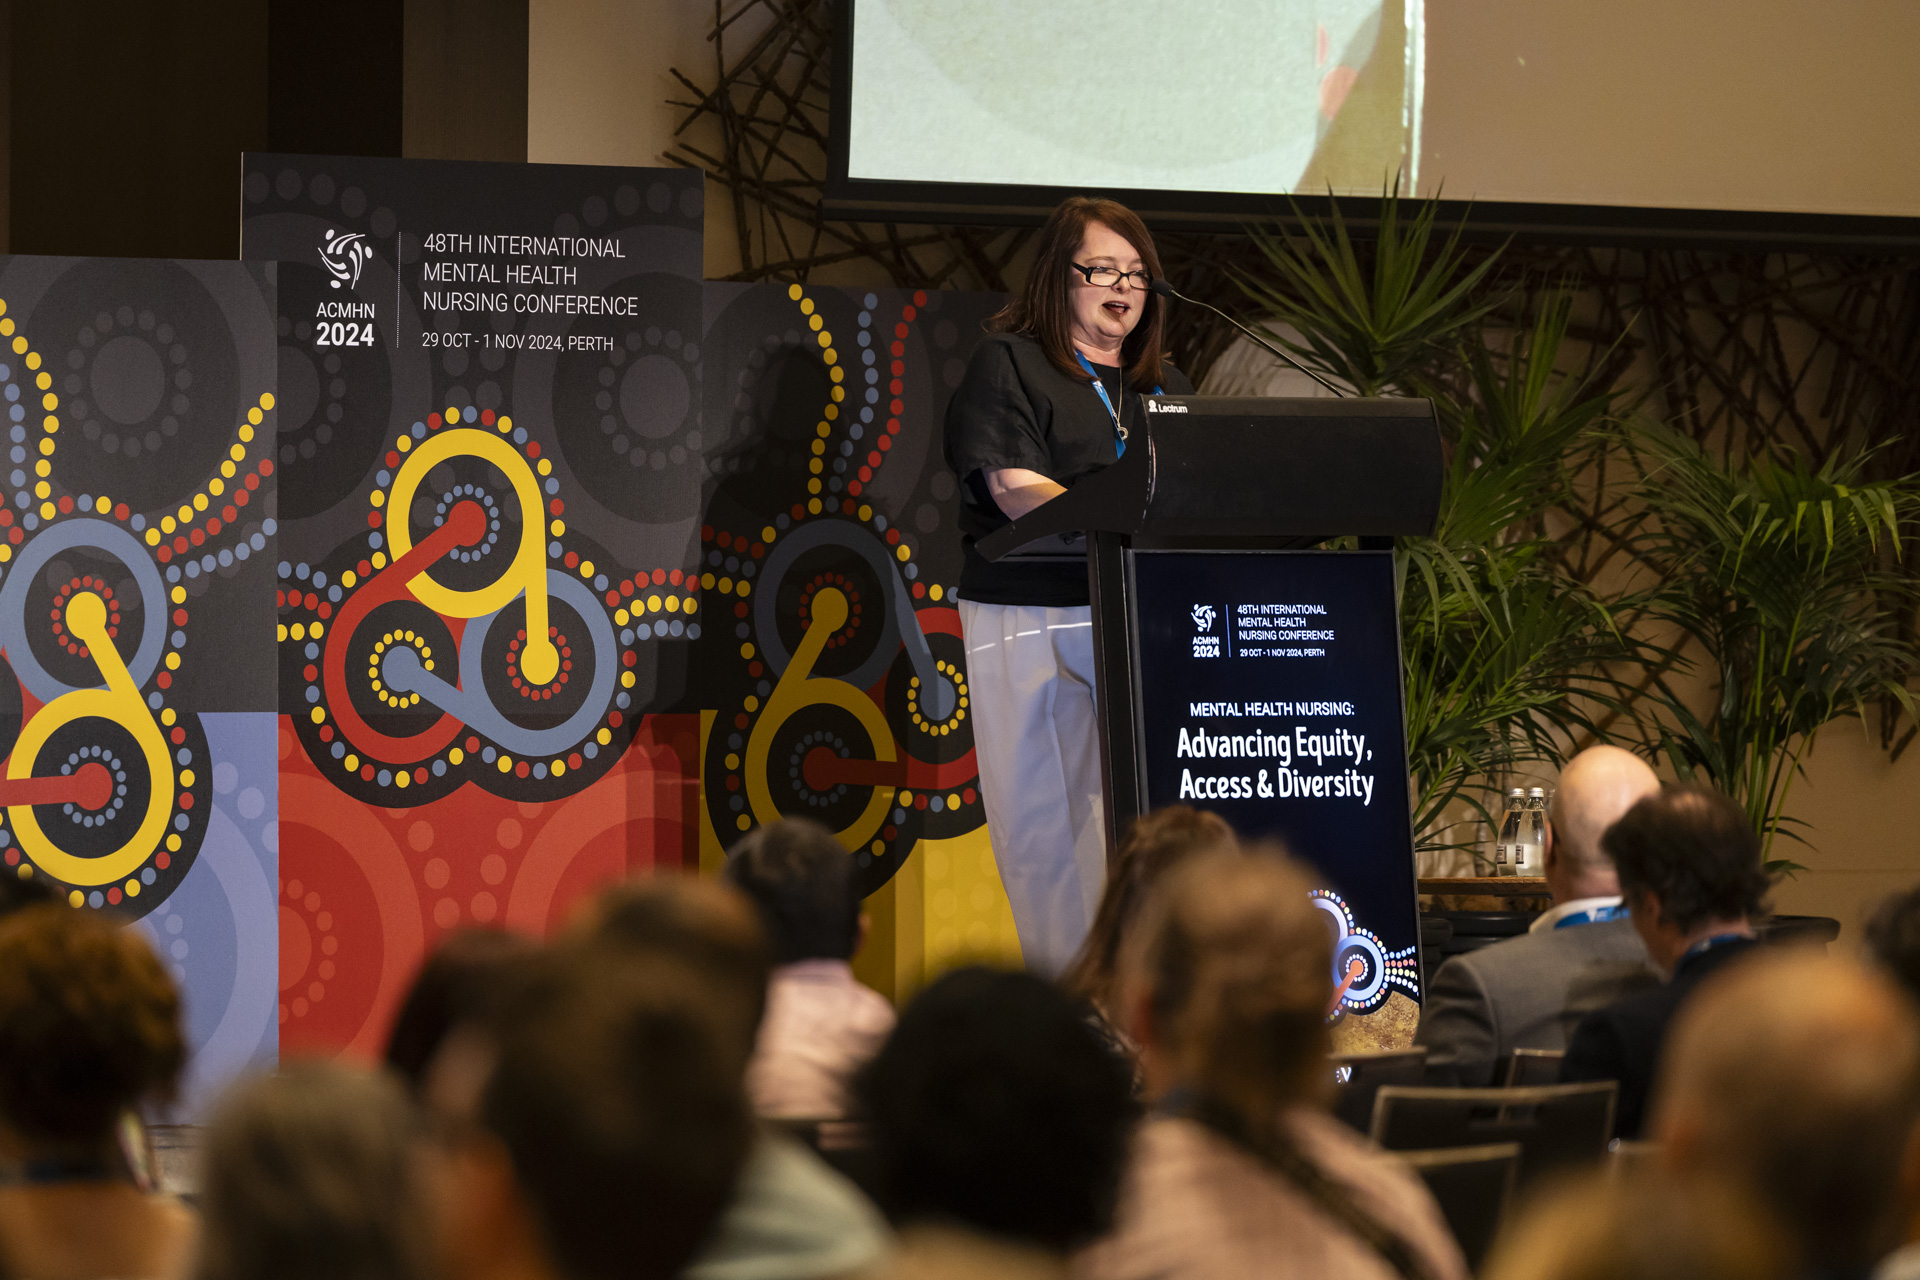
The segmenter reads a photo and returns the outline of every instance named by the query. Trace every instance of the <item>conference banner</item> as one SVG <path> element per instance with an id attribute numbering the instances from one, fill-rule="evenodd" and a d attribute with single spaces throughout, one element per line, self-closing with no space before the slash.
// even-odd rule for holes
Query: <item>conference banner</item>
<path id="1" fill-rule="evenodd" d="M 279 264 L 277 465 L 285 479 L 274 588 L 279 697 L 279 1014 L 282 1051 L 376 1053 L 420 958 L 449 930 L 500 926 L 548 936 L 595 886 L 649 869 L 712 868 L 741 832 L 787 814 L 819 819 L 853 852 L 877 927 L 861 973 L 891 993 L 958 955 L 1018 958 L 1011 920 L 984 835 L 953 586 L 958 574 L 955 483 L 939 461 L 939 421 L 998 296 L 702 282 L 702 176 L 688 171 L 251 155 L 244 160 L 242 257 Z"/>
<path id="2" fill-rule="evenodd" d="M 274 267 L 264 263 L 0 257 L 0 399 L 8 442 L 0 477 L 0 813 L 0 875 L 46 884 L 74 908 L 103 911 L 144 931 L 181 990 L 191 1054 L 181 1102 L 192 1115 L 236 1072 L 275 1060 L 277 1024 L 275 682 L 271 642 L 277 489 Z"/>
<path id="3" fill-rule="evenodd" d="M 693 172 L 256 155 L 245 158 L 242 263 L 0 258 L 0 387 L 10 450 L 0 481 L 0 716 L 0 871 L 144 929 L 182 988 L 193 1058 L 180 1116 L 195 1117 L 225 1079 L 289 1053 L 376 1055 L 420 961 L 453 930 L 489 926 L 549 937 L 599 885 L 655 870 L 713 871 L 741 833 L 786 815 L 817 818 L 852 852 L 874 929 L 857 971 L 892 996 L 963 958 L 1018 963 L 1018 940 L 985 834 L 957 609 L 957 490 L 938 449 L 944 407 L 1000 295 L 702 281 L 702 178 Z M 1367 883 L 1335 874 L 1346 933 L 1382 952 L 1348 984 L 1343 1017 L 1385 1043 L 1405 1029 L 1400 928 L 1377 919 Z M 1365 759 L 1385 728 L 1331 723 L 1333 763 L 1289 766 L 1286 786 L 1391 785 Z M 1231 727 L 1185 705 L 1167 741 L 1208 742 Z"/>

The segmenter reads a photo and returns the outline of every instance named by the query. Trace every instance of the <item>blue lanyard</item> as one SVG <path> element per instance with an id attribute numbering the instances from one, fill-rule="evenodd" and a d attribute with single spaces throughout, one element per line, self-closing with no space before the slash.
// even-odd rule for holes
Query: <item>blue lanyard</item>
<path id="1" fill-rule="evenodd" d="M 1555 930 L 1595 923 L 1608 922 L 1628 915 L 1628 910 L 1622 903 L 1608 906 L 1600 906 L 1569 914 L 1558 921 L 1552 926 Z"/>
<path id="2" fill-rule="evenodd" d="M 1116 457 L 1124 456 L 1128 432 L 1102 380 L 1089 360 L 1076 348 L 1074 353 L 1079 364 L 1093 378 L 1093 385 L 1112 419 L 1116 438 Z M 1122 375 L 1122 403 L 1124 403 L 1124 369 Z M 1162 389 L 1157 384 L 1153 394 L 1162 394 Z"/>

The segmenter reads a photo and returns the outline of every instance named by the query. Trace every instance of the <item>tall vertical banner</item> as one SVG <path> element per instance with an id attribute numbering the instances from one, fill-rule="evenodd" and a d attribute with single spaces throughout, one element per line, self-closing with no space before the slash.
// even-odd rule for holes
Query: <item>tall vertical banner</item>
<path id="1" fill-rule="evenodd" d="M 273 267 L 261 264 L 0 257 L 0 381 L 8 459 L 0 475 L 0 749 L 0 873 L 50 883 L 73 907 L 103 911 L 143 928 L 182 989 L 192 1055 L 184 1102 L 194 1110 L 228 1077 L 251 1064 L 271 1062 L 275 1051 L 275 682 L 270 648 L 277 479 Z"/>
<path id="2" fill-rule="evenodd" d="M 280 710 L 279 1021 L 282 1050 L 375 1052 L 419 960 L 438 935 L 470 923 L 549 934 L 581 895 L 609 880 L 653 868 L 709 866 L 740 832 L 787 814 L 818 818 L 852 851 L 880 926 L 867 975 L 890 990 L 954 954 L 1018 954 L 984 834 L 952 587 L 958 572 L 954 485 L 939 461 L 938 422 L 995 297 L 702 283 L 700 174 L 673 171 L 251 155 L 244 161 L 243 258 L 278 262 L 279 463 L 286 481 L 275 590 Z"/>

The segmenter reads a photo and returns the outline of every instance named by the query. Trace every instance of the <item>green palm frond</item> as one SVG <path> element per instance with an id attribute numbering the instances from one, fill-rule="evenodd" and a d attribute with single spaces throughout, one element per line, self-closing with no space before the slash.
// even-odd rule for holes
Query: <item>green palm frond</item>
<path id="1" fill-rule="evenodd" d="M 1305 364 L 1366 394 L 1426 395 L 1434 401 L 1448 452 L 1440 515 L 1433 536 L 1397 542 L 1409 754 L 1421 847 L 1463 847 L 1444 827 L 1464 806 L 1484 817 L 1504 774 L 1532 764 L 1554 765 L 1575 742 L 1604 730 L 1656 743 L 1680 777 L 1707 779 L 1741 801 L 1764 839 L 1800 837 L 1785 807 L 1819 727 L 1878 701 L 1914 710 L 1908 684 L 1920 671 L 1920 656 L 1893 624 L 1920 605 L 1910 575 L 1894 571 L 1920 504 L 1916 479 L 1868 480 L 1872 452 L 1840 452 L 1818 466 L 1787 454 L 1721 462 L 1671 429 L 1623 425 L 1624 392 L 1560 371 L 1571 312 L 1570 295 L 1547 293 L 1528 322 L 1510 323 L 1493 273 L 1504 249 L 1477 258 L 1462 245 L 1463 223 L 1442 229 L 1434 201 L 1402 200 L 1397 183 L 1384 194 L 1376 234 L 1361 242 L 1334 200 L 1329 215 L 1251 232 L 1259 263 L 1233 277 L 1251 301 L 1299 336 L 1268 332 Z M 1574 481 L 1588 461 L 1619 456 L 1634 464 L 1639 480 L 1619 489 L 1607 538 L 1653 571 L 1651 587 L 1598 593 L 1569 575 L 1555 531 L 1559 512 L 1576 507 Z M 1713 705 L 1691 707 L 1675 683 L 1687 673 L 1707 675 Z M 1646 641 L 1665 625 L 1683 638 L 1670 648 Z"/>
<path id="2" fill-rule="evenodd" d="M 1594 715 L 1625 710 L 1629 689 L 1609 672 L 1644 655 L 1645 646 L 1623 634 L 1611 605 L 1565 574 L 1544 528 L 1545 514 L 1570 497 L 1571 469 L 1610 427 L 1613 395 L 1555 371 L 1571 305 L 1561 297 L 1548 300 L 1530 330 L 1513 330 L 1499 359 L 1482 343 L 1468 345 L 1463 358 L 1469 397 L 1435 400 L 1452 443 L 1437 529 L 1432 537 L 1400 540 L 1403 656 L 1406 668 L 1410 766 L 1414 780 L 1416 824 L 1424 848 L 1461 847 L 1468 842 L 1446 839 L 1445 814 L 1462 803 L 1491 822 L 1486 806 L 1493 779 L 1529 764 L 1558 764 L 1570 742 L 1599 731 Z"/>
<path id="3" fill-rule="evenodd" d="M 1299 331 L 1300 341 L 1268 329 L 1267 335 L 1317 371 L 1369 395 L 1410 388 L 1433 356 L 1497 305 L 1500 297 L 1483 287 L 1498 253 L 1470 266 L 1461 241 L 1464 219 L 1436 246 L 1438 203 L 1422 200 L 1411 217 L 1404 217 L 1398 179 L 1383 196 L 1377 234 L 1362 254 L 1335 199 L 1325 222 L 1305 216 L 1295 205 L 1296 229 L 1255 227 L 1248 233 L 1265 262 L 1257 272 L 1234 271 L 1235 284 L 1270 317 Z"/>
<path id="4" fill-rule="evenodd" d="M 1889 564 L 1902 553 L 1901 526 L 1920 515 L 1920 487 L 1912 476 L 1878 482 L 1866 478 L 1873 450 L 1840 451 L 1816 468 L 1799 457 L 1761 457 L 1744 466 L 1723 465 L 1692 441 L 1664 428 L 1642 427 L 1632 439 L 1645 467 L 1639 496 L 1654 519 L 1641 536 L 1641 548 L 1663 579 L 1650 600 L 1652 614 L 1677 626 L 1704 654 L 1718 693 L 1705 715 L 1694 713 L 1664 678 L 1660 683 L 1663 748 L 1681 776 L 1707 779 L 1741 802 L 1770 849 L 1777 834 L 1798 839 L 1783 809 L 1819 728 L 1883 698 L 1912 709 L 1908 682 L 1920 669 L 1912 648 L 1898 638 L 1896 622 L 1917 603 L 1911 582 Z"/>
<path id="5" fill-rule="evenodd" d="M 1607 604 L 1555 574 L 1528 571 L 1503 586 L 1494 618 L 1456 602 L 1448 613 L 1424 614 L 1414 596 L 1403 624 L 1410 768 L 1415 796 L 1415 822 L 1424 848 L 1459 846 L 1444 838 L 1443 814 L 1460 801 L 1491 821 L 1485 806 L 1489 779 L 1531 763 L 1560 763 L 1567 743 L 1583 733 L 1596 733 L 1595 715 L 1623 708 L 1627 686 L 1608 674 L 1609 664 L 1633 656 L 1635 645 L 1616 628 Z"/>

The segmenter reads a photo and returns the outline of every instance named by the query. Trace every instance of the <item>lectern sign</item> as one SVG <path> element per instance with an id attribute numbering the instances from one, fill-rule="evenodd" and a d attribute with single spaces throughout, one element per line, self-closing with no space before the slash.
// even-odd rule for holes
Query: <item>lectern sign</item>
<path id="1" fill-rule="evenodd" d="M 1217 811 L 1246 837 L 1274 836 L 1319 871 L 1327 887 L 1315 900 L 1326 912 L 1336 940 L 1335 978 L 1347 1047 L 1399 1044 L 1410 1038 L 1420 996 L 1416 915 L 1393 567 L 1390 553 L 1134 551 L 1130 554 L 1143 789 L 1149 807 L 1181 803 Z"/>

